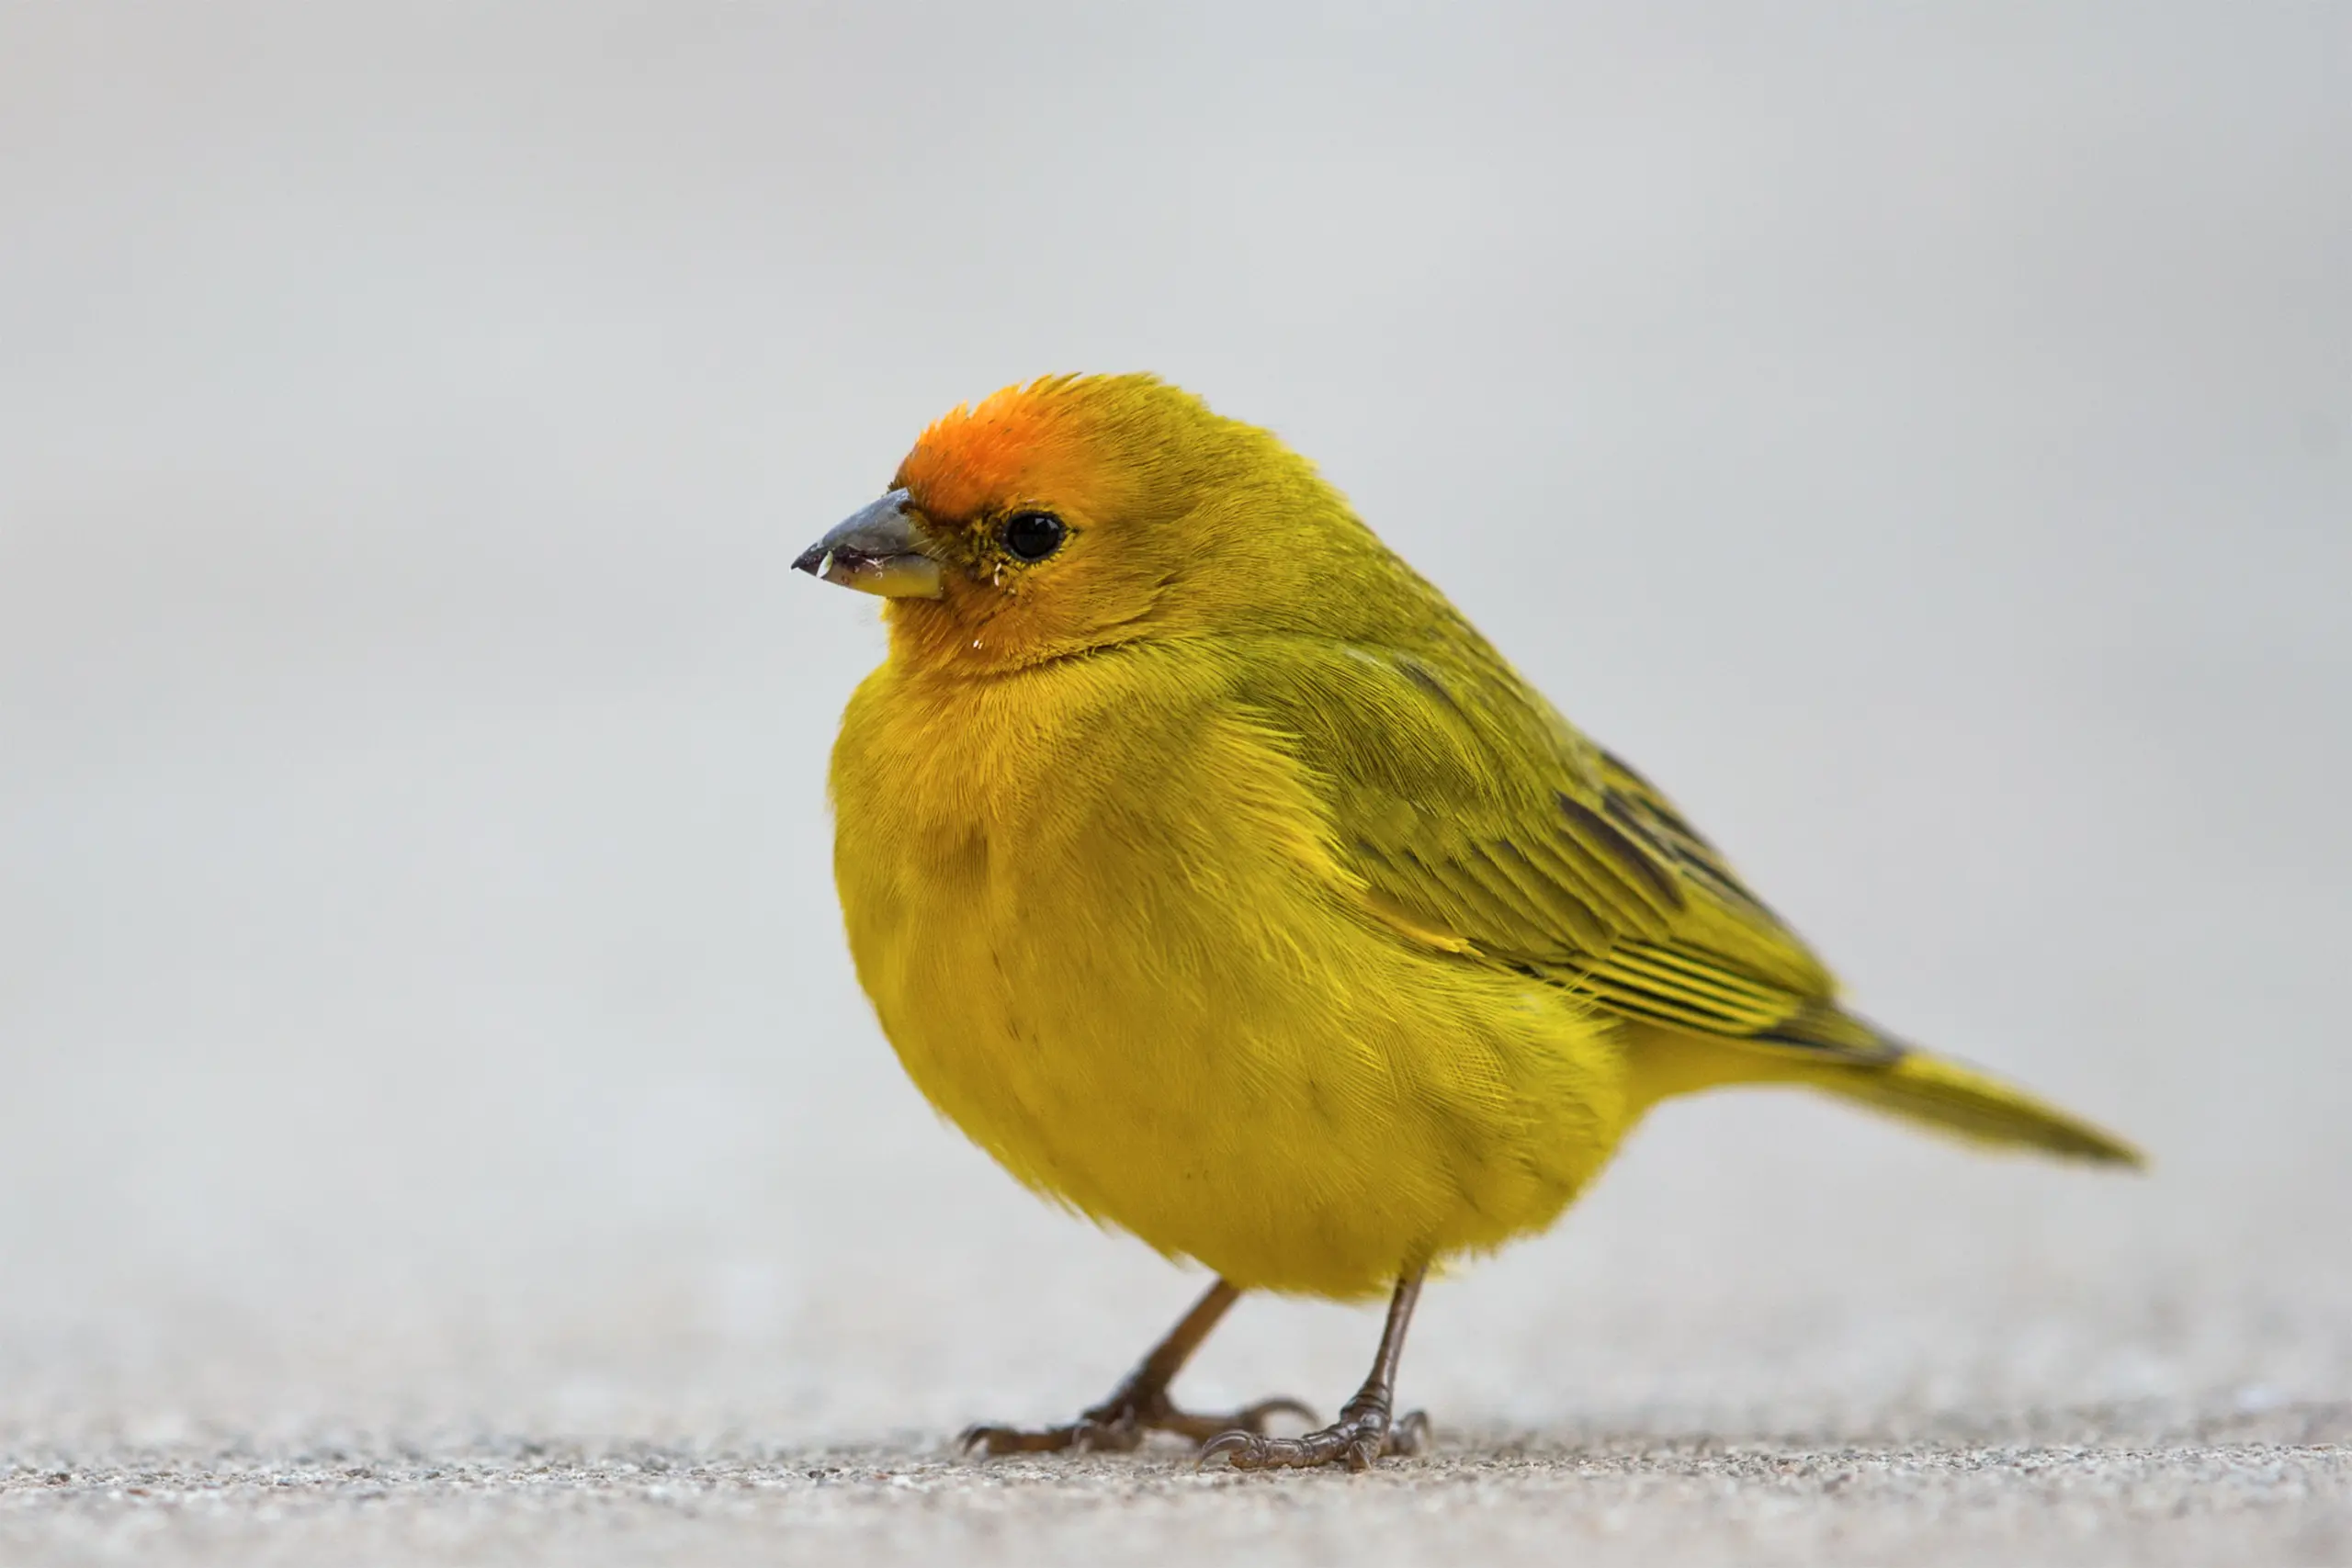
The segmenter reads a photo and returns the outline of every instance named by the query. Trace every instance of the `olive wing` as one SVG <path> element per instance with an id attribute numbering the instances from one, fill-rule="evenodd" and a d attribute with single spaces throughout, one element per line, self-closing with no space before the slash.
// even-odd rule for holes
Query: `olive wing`
<path id="1" fill-rule="evenodd" d="M 1366 909 L 1410 941 L 1540 978 L 1611 1011 L 1764 1047 L 1884 1062 L 1903 1049 L 1838 1009 L 1832 976 L 1664 796 L 1631 768 L 1583 738 L 1498 659 L 1476 649 L 1457 656 L 1302 641 L 1250 660 L 1240 695 L 1294 753 L 1326 797 L 1337 852 L 1360 881 Z"/>

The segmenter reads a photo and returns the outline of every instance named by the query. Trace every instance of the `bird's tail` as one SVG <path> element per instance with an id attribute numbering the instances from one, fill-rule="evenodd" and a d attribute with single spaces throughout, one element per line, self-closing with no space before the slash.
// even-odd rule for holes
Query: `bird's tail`
<path id="1" fill-rule="evenodd" d="M 1946 1134 L 1983 1145 L 2030 1148 L 2062 1157 L 2142 1168 L 2145 1157 L 2131 1144 L 2096 1125 L 1973 1069 L 1910 1048 L 1888 1063 L 1863 1065 L 1826 1064 L 1812 1066 L 1798 1081 Z"/>
<path id="2" fill-rule="evenodd" d="M 1653 1025 L 1633 1028 L 1631 1097 L 1635 1115 L 1663 1098 L 1724 1085 L 1795 1084 L 1815 1089 L 1979 1145 L 2030 1149 L 2063 1157 L 2139 1168 L 2146 1163 L 2141 1152 L 2124 1139 L 1977 1070 L 1878 1035 L 1874 1052 L 1838 1053 L 1691 1033 Z"/>

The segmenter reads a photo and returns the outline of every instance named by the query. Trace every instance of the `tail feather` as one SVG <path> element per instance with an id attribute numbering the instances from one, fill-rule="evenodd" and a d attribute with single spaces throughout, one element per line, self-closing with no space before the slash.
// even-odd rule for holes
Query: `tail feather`
<path id="1" fill-rule="evenodd" d="M 2142 1168 L 2145 1156 L 2126 1140 L 1977 1070 L 1924 1052 L 1868 1028 L 1872 1050 L 1841 1055 L 1821 1047 L 1702 1034 L 1640 1022 L 1625 1025 L 1630 1052 L 1629 1108 L 1636 1118 L 1661 1100 L 1724 1086 L 1795 1084 L 1825 1091 L 1869 1108 L 1980 1145 L 2030 1149 L 2062 1157 Z"/>
<path id="2" fill-rule="evenodd" d="M 1973 1069 L 1913 1050 L 1883 1065 L 1821 1064 L 1804 1073 L 1798 1080 L 1867 1106 L 1978 1144 L 2030 1148 L 2062 1157 L 2143 1168 L 2145 1156 L 2130 1143 L 2093 1124 Z"/>

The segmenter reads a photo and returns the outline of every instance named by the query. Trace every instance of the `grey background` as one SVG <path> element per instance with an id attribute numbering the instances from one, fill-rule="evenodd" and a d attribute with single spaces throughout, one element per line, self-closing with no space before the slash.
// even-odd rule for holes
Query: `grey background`
<path id="1" fill-rule="evenodd" d="M 2146 1433 L 2303 1410 L 2331 1433 L 2352 1393 L 2352 1082 L 2343 1002 L 2352 700 L 2352 13 L 2340 6 L 799 7 L 744 3 L 461 8 L 0 6 L 0 1433 L 14 1476 L 164 1457 L 535 1441 L 788 1453 L 834 1444 L 916 1464 L 967 1418 L 1057 1416 L 1097 1394 L 1198 1286 L 1143 1249 L 1039 1206 L 932 1116 L 894 1065 L 851 977 L 830 883 L 822 763 L 845 694 L 882 649 L 872 604 L 787 573 L 795 551 L 878 488 L 924 420 L 1005 382 L 1056 369 L 1151 367 L 1293 440 L 1575 718 L 1657 778 L 1840 968 L 1867 1011 L 2129 1131 L 2157 1160 L 2143 1180 L 1971 1157 L 1825 1104 L 1758 1095 L 1670 1108 L 1560 1228 L 1430 1292 L 1406 1384 L 1474 1458 L 1519 1433 L 1671 1444 L 1805 1431 L 1828 1443 L 2137 1420 Z M 1359 1377 L 1377 1320 L 1314 1303 L 1242 1309 L 1190 1382 L 1203 1400 L 1291 1388 L 1331 1407 Z M 20 1488 L 0 1516 L 25 1546 L 102 1549 L 138 1517 L 94 1504 L 77 1538 Z"/>

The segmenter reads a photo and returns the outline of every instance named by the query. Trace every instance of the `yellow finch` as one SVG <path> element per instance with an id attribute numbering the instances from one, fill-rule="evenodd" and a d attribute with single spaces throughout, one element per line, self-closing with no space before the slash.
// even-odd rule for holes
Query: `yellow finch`
<path id="1" fill-rule="evenodd" d="M 1147 375 L 1045 378 L 954 411 L 925 430 L 882 496 L 811 547 L 796 566 L 888 599 L 888 655 L 852 698 L 831 761 L 838 886 L 857 973 L 907 1072 L 935 1106 L 1026 1185 L 1216 1273 L 1216 1284 L 1110 1398 L 1064 1427 L 968 1432 L 989 1452 L 1135 1445 L 1147 1429 L 1182 1433 L 1243 1467 L 1365 1463 L 1419 1440 L 1419 1420 L 1392 1417 L 1393 1377 L 1419 1283 L 1431 1264 L 1548 1226 L 1657 1100 L 1724 1084 L 1803 1084 L 1983 1143 L 2135 1165 L 2128 1144 L 1983 1074 L 1916 1050 L 1841 1009 L 1830 973 L 1640 773 L 1574 729 L 1440 593 L 1381 543 L 1333 488 L 1276 438 Z M 1222 1417 L 1178 1409 L 1168 1382 L 1239 1292 L 1254 1288 L 1349 1299 L 1394 1292 L 1374 1371 L 1332 1427 L 1295 1438 L 1266 1436 L 1275 1400 Z"/>

